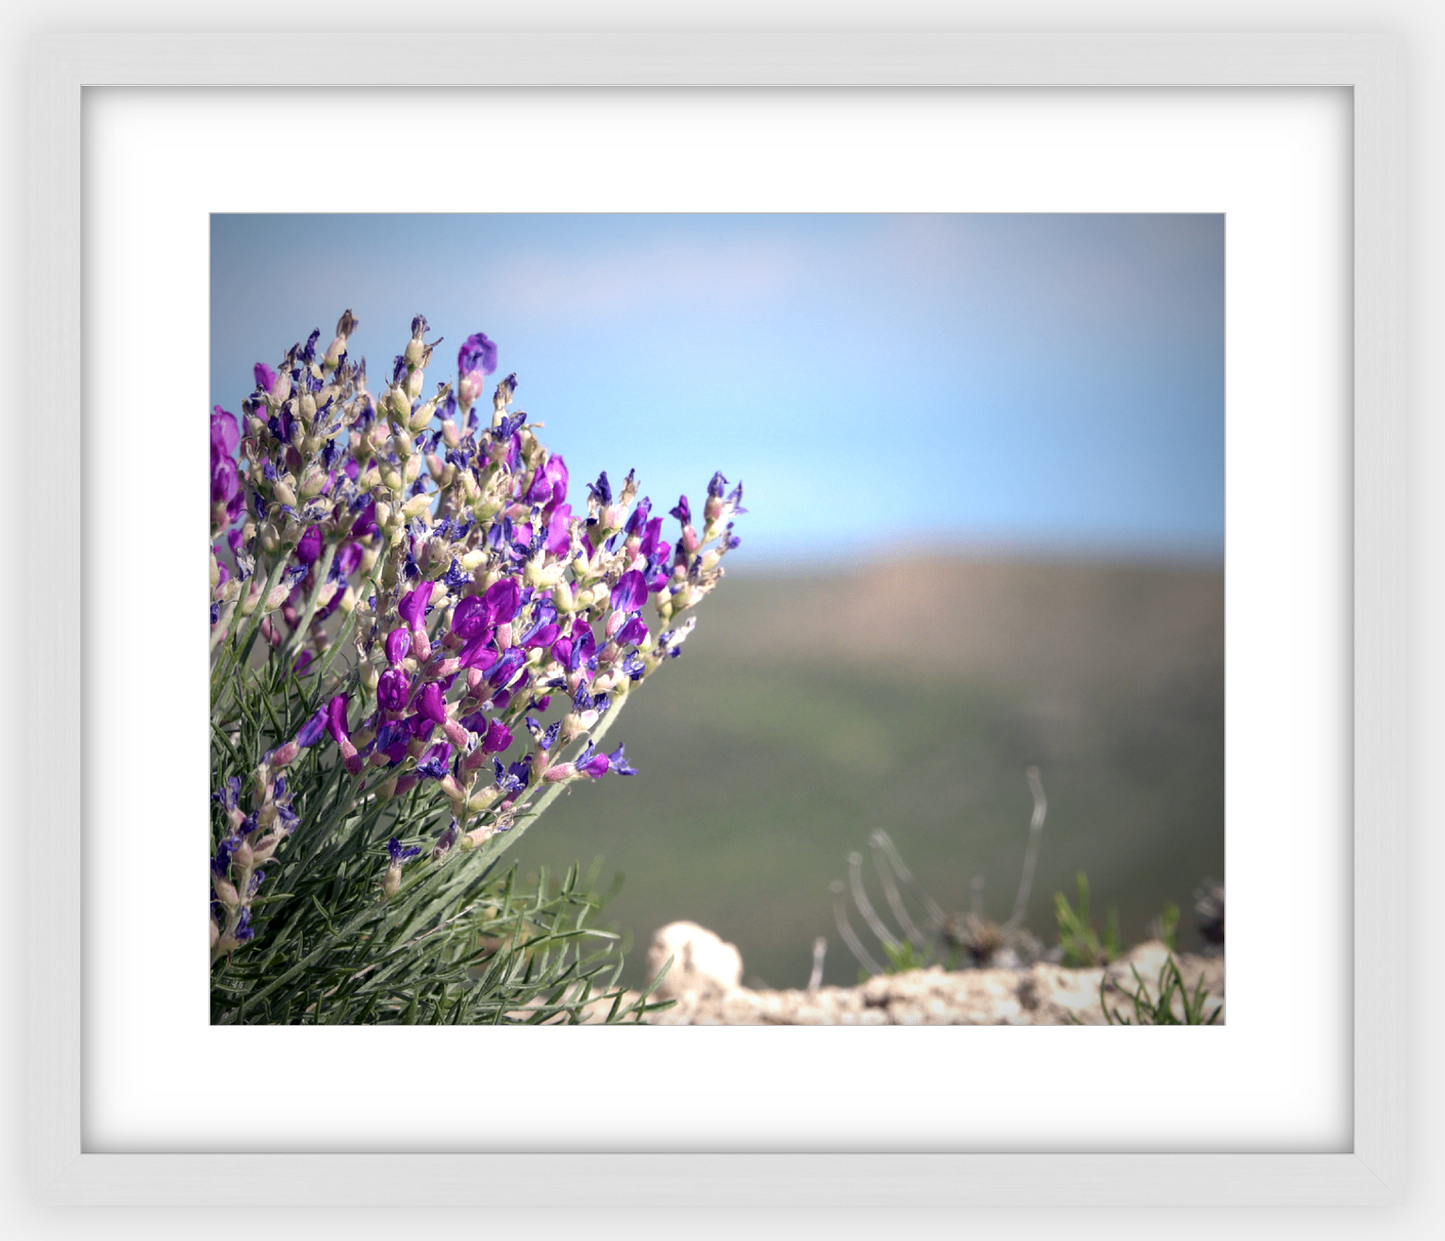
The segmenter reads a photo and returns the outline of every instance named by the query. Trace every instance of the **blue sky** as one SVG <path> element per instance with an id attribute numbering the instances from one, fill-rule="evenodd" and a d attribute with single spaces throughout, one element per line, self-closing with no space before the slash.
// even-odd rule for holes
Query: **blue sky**
<path id="1" fill-rule="evenodd" d="M 287 347 L 319 326 L 325 342 L 346 307 L 361 321 L 351 349 L 366 357 L 376 393 L 419 311 L 443 339 L 428 370 L 428 386 L 454 376 L 457 345 L 478 330 L 498 343 L 501 370 L 518 374 L 517 408 L 547 425 L 541 438 L 567 459 L 576 493 L 603 468 L 615 482 L 635 467 L 646 493 L 669 508 L 684 491 L 696 502 L 714 469 L 746 486 L 740 562 L 831 561 L 857 554 L 988 545 L 1152 557 L 1222 557 L 1224 545 L 1224 220 L 1216 215 L 218 215 L 212 217 L 212 402 L 236 411 L 258 360 L 274 365 Z"/>

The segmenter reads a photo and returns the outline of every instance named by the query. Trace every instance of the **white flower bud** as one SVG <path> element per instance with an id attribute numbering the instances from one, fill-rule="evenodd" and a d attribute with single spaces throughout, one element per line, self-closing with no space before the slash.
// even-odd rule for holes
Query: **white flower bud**
<path id="1" fill-rule="evenodd" d="M 402 387 L 392 387 L 386 393 L 384 399 L 384 407 L 390 412 L 393 417 L 404 425 L 409 420 L 411 411 L 411 399 Z"/>
<path id="2" fill-rule="evenodd" d="M 311 465 L 303 477 L 300 487 L 300 497 L 303 501 L 311 499 L 320 494 L 326 485 L 326 474 L 316 467 Z"/>

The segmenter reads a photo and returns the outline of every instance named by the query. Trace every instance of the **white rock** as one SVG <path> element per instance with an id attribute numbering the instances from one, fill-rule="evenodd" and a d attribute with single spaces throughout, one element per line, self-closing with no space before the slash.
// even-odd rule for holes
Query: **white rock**
<path id="1" fill-rule="evenodd" d="M 681 921 L 662 927 L 655 934 L 648 952 L 647 967 L 649 976 L 655 976 L 671 956 L 674 963 L 655 993 L 657 999 L 679 998 L 688 993 L 703 995 L 723 993 L 737 988 L 741 981 L 743 965 L 739 950 L 711 931 L 693 922 Z"/>

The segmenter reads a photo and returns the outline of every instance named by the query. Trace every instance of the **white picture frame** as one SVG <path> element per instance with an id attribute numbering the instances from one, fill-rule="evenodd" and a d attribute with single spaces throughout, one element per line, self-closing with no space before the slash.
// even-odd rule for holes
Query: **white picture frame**
<path id="1" fill-rule="evenodd" d="M 1342 1154 L 515 1154 L 105 1154 L 85 1151 L 81 1136 L 81 790 L 47 741 L 80 713 L 81 581 L 68 566 L 84 562 L 78 512 L 47 505 L 49 539 L 25 553 L 28 588 L 53 601 L 44 647 L 70 661 L 33 668 L 21 758 L 29 839 L 47 842 L 28 858 L 30 1139 L 34 1192 L 49 1203 L 191 1205 L 593 1204 L 959 1206 L 1028 1202 L 1035 1205 L 1367 1205 L 1399 1201 L 1404 1167 L 1404 901 L 1406 711 L 1404 496 L 1390 482 L 1406 473 L 1403 342 L 1402 41 L 1390 36 L 559 35 L 417 36 L 40 36 L 31 45 L 30 353 L 81 334 L 81 99 L 87 85 L 184 83 L 357 85 L 383 81 L 464 84 L 1076 85 L 1080 84 L 1346 85 L 1354 98 L 1354 958 L 1372 966 L 1354 971 L 1354 1143 Z M 82 375 L 78 370 L 55 378 L 53 433 L 81 433 Z M 31 475 L 37 504 L 46 480 Z"/>

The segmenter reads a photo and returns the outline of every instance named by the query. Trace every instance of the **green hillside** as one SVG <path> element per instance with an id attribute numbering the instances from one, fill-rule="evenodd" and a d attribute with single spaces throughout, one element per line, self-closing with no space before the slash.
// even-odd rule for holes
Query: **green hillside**
<path id="1" fill-rule="evenodd" d="M 1126 940 L 1138 939 L 1167 899 L 1188 910 L 1194 886 L 1224 873 L 1223 570 L 1061 561 L 917 557 L 852 572 L 769 574 L 734 572 L 705 603 L 684 653 L 637 694 L 607 738 L 623 740 L 639 775 L 574 789 L 511 851 L 526 871 L 604 858 L 604 881 L 620 870 L 626 884 L 603 918 L 634 938 L 627 979 L 641 981 L 644 950 L 654 928 L 679 918 L 700 922 L 740 947 L 748 983 L 794 988 L 807 982 L 814 937 L 828 936 L 827 982 L 855 982 L 858 968 L 834 928 L 829 882 L 846 876 L 845 856 L 880 826 L 890 833 L 910 867 L 946 910 L 967 909 L 973 877 L 985 878 L 985 912 L 1001 921 L 1012 907 L 1033 807 L 1024 771 L 1039 765 L 1050 804 L 1026 924 L 1052 944 L 1054 891 L 1072 892 L 1075 872 L 1088 872 L 1097 911 L 1117 903 Z"/>

